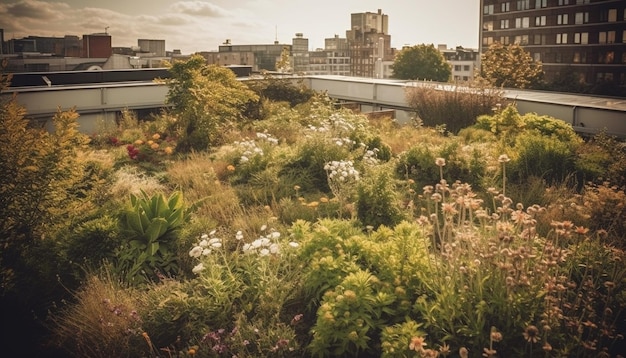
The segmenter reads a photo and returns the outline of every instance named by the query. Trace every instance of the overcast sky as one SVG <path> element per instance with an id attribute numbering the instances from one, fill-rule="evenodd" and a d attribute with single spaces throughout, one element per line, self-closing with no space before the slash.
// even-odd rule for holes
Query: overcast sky
<path id="1" fill-rule="evenodd" d="M 112 37 L 113 46 L 137 46 L 137 39 L 165 39 L 167 50 L 179 49 L 185 54 L 201 51 L 213 51 L 228 38 L 234 44 L 262 44 L 272 43 L 277 39 L 280 43 L 291 44 L 292 38 L 299 32 L 309 39 L 310 50 L 324 47 L 324 39 L 338 35 L 343 38 L 350 25 L 350 13 L 375 12 L 379 9 L 389 17 L 389 31 L 392 41 L 392 47 L 400 48 L 404 45 L 429 44 L 447 44 L 449 48 L 460 46 L 472 48 L 478 48 L 479 0 L 255 0 L 191 0 L 187 1 L 165 0 L 2 0 L 0 4 L 0 28 L 4 28 L 5 40 L 30 36 L 56 36 L 88 34 L 107 31 Z"/>

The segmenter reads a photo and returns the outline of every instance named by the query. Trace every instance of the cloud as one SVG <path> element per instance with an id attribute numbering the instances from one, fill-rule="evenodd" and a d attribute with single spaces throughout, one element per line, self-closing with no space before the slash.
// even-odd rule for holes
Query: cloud
<path id="1" fill-rule="evenodd" d="M 171 10 L 177 12 L 184 14 L 195 16 L 212 17 L 225 17 L 230 16 L 228 12 L 222 8 L 214 4 L 208 2 L 200 1 L 180 1 L 171 5 Z"/>
<path id="2" fill-rule="evenodd" d="M 0 12 L 9 17 L 32 19 L 39 20 L 46 20 L 57 19 L 62 15 L 62 11 L 70 7 L 64 3 L 53 4 L 35 0 L 22 0 L 12 4 L 1 5 Z"/>

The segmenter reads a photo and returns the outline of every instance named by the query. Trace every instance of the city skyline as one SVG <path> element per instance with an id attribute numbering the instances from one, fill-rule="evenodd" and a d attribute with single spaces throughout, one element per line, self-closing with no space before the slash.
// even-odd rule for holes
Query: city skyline
<path id="1" fill-rule="evenodd" d="M 350 13 L 375 12 L 379 9 L 388 16 L 392 47 L 400 48 L 405 45 L 430 44 L 445 44 L 450 48 L 461 46 L 468 48 L 478 48 L 479 1 L 449 0 L 435 2 L 425 1 L 387 0 L 302 1 L 272 0 L 201 0 L 187 1 L 153 0 L 148 2 L 112 0 L 106 2 L 90 0 L 11 0 L 0 5 L 0 27 L 4 28 L 5 40 L 30 36 L 51 36 L 78 35 L 107 32 L 112 36 L 112 45 L 116 47 L 136 46 L 138 39 L 165 39 L 167 50 L 180 49 L 182 53 L 192 53 L 200 51 L 215 51 L 227 38 L 234 44 L 250 44 L 271 43 L 275 40 L 284 44 L 290 44 L 296 33 L 302 33 L 309 41 L 310 50 L 324 47 L 324 39 L 336 36 L 345 37 L 345 31 L 350 28 Z"/>

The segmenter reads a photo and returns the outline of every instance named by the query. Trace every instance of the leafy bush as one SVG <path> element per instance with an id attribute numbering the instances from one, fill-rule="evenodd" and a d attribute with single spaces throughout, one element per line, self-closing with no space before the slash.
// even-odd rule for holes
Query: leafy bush
<path id="1" fill-rule="evenodd" d="M 123 211 L 120 222 L 122 231 L 125 235 L 127 241 L 120 249 L 117 255 L 116 271 L 129 283 L 137 284 L 162 276 L 175 275 L 179 272 L 176 257 L 176 241 L 178 231 L 187 218 L 181 192 L 175 192 L 167 199 L 161 194 L 156 194 L 150 197 L 143 191 L 140 196 L 130 195 L 130 203 Z"/>
<path id="2" fill-rule="evenodd" d="M 389 227 L 393 227 L 405 218 L 401 210 L 400 203 L 400 199 L 395 188 L 393 172 L 390 166 L 372 169 L 368 170 L 365 176 L 359 183 L 357 187 L 357 201 L 356 203 L 358 219 L 365 225 L 371 226 L 375 229 L 382 225 Z"/>

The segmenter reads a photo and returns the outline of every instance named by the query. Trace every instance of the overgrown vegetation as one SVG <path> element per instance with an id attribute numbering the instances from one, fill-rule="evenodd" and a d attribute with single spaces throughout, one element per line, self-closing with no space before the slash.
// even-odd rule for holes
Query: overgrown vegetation
<path id="1" fill-rule="evenodd" d="M 86 146 L 70 112 L 57 115 L 64 130 L 50 133 L 30 126 L 14 101 L 3 105 L 0 138 L 15 155 L 2 156 L 2 165 L 18 174 L 1 176 L 2 213 L 12 220 L 3 224 L 2 279 L 3 325 L 10 327 L 3 346 L 8 356 L 57 354 L 81 357 L 139 356 L 258 357 L 358 356 L 363 357 L 469 357 L 579 357 L 616 356 L 624 351 L 626 232 L 625 155 L 615 139 L 600 135 L 586 143 L 558 119 L 530 114 L 521 116 L 512 105 L 484 115 L 456 135 L 426 126 L 403 125 L 383 120 L 368 122 L 364 116 L 334 107 L 323 95 L 295 104 L 280 104 L 265 98 L 263 118 L 244 118 L 241 109 L 226 122 L 217 117 L 194 116 L 194 105 L 142 121 L 127 113 L 117 126 L 94 136 Z M 183 133 L 174 129 L 181 117 L 193 127 L 196 121 L 221 130 L 207 141 L 208 147 L 188 152 Z M 28 180 L 34 180 L 33 194 L 42 193 L 32 229 L 22 213 L 34 209 L 12 190 L 30 190 Z M 55 170 L 37 171 L 39 157 L 55 159 Z M 213 80 L 196 77 L 187 84 L 202 92 Z M 43 186 L 29 171 L 53 176 L 54 185 Z M 26 234 L 9 223 L 22 223 L 31 230 Z M 36 168 L 23 167 L 25 160 Z"/>

